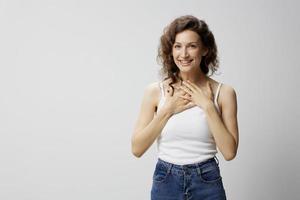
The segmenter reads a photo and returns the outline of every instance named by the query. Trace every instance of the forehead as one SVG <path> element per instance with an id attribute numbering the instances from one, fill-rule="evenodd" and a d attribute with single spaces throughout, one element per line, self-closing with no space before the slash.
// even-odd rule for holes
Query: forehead
<path id="1" fill-rule="evenodd" d="M 195 32 L 190 30 L 186 30 L 182 32 L 176 34 L 175 38 L 175 42 L 183 43 L 194 42 L 199 42 L 200 40 L 200 36 Z"/>

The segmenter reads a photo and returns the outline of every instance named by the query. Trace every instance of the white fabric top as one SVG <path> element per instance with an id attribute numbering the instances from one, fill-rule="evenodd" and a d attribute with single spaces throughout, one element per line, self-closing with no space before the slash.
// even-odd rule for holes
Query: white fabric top
<path id="1" fill-rule="evenodd" d="M 214 157 L 217 152 L 216 145 L 213 137 L 210 132 L 204 111 L 200 107 L 196 106 L 191 108 L 177 114 L 171 116 L 163 129 L 161 133 L 156 140 L 157 142 L 157 146 L 158 158 L 171 163 L 179 165 L 192 164 L 201 162 Z M 161 96 L 157 111 L 157 113 L 165 101 L 165 97 L 162 82 L 160 82 Z M 217 99 L 219 94 L 221 83 L 219 83 L 214 100 L 214 103 L 216 107 L 219 113 L 219 108 L 217 103 Z"/>

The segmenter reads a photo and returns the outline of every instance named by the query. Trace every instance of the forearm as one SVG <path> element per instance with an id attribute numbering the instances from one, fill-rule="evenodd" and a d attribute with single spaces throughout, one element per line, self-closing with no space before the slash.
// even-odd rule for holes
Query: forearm
<path id="1" fill-rule="evenodd" d="M 140 157 L 141 157 L 148 148 L 152 145 L 155 140 L 160 134 L 162 130 L 171 116 L 170 112 L 167 111 L 163 109 L 161 109 L 154 117 L 152 121 L 142 130 L 138 133 L 135 136 L 132 141 L 132 150 L 135 156 Z"/>
<path id="2" fill-rule="evenodd" d="M 235 157 L 237 149 L 237 146 L 234 138 L 232 134 L 228 131 L 223 122 L 221 118 L 217 112 L 216 108 L 215 108 L 213 103 L 207 105 L 204 110 L 205 112 L 209 128 L 215 140 L 217 146 L 223 155 L 226 160 L 231 160 Z"/>

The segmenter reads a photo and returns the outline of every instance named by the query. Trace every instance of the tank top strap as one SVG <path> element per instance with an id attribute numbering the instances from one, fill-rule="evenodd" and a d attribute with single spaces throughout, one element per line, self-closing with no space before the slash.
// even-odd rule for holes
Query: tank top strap
<path id="1" fill-rule="evenodd" d="M 214 100 L 214 104 L 215 104 L 218 110 L 219 111 L 220 111 L 219 108 L 219 106 L 217 102 L 218 96 L 219 96 L 220 88 L 222 84 L 223 83 L 219 83 L 219 85 L 218 85 Z"/>
<path id="2" fill-rule="evenodd" d="M 166 96 L 164 94 L 163 82 L 161 82 L 159 83 L 161 92 L 161 97 L 162 97 Z"/>

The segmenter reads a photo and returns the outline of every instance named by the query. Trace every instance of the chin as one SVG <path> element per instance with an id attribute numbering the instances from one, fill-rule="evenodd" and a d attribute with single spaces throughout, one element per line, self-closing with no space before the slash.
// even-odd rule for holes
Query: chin
<path id="1" fill-rule="evenodd" d="M 188 72 L 193 70 L 195 67 L 193 66 L 187 66 L 183 67 L 182 66 L 178 67 L 180 71 L 184 72 Z"/>

